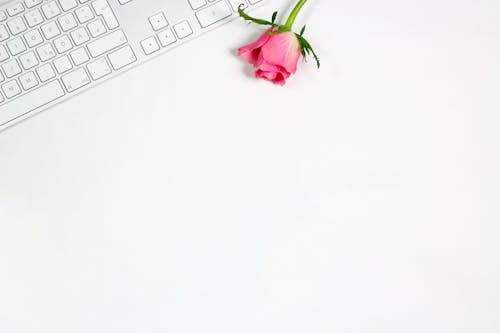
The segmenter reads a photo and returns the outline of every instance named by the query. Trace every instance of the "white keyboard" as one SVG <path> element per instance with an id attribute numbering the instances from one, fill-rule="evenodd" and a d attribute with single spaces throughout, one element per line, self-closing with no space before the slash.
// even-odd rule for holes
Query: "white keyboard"
<path id="1" fill-rule="evenodd" d="M 147 60 L 153 56 L 160 54 L 236 17 L 238 5 L 242 4 L 246 7 L 259 5 L 264 0 L 26 0 L 0 1 L 0 131 L 13 124 L 93 86 Z"/>

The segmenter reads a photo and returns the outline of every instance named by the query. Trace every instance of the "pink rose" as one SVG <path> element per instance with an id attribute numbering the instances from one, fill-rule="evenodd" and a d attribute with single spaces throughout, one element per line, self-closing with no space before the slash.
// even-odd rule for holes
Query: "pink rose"
<path id="1" fill-rule="evenodd" d="M 302 53 L 300 44 L 296 36 L 293 32 L 289 31 L 279 33 L 276 29 L 269 29 L 255 42 L 242 47 L 238 51 L 239 55 L 250 63 L 256 68 L 255 77 L 262 78 L 283 86 L 288 78 L 297 71 L 297 65 Z"/>

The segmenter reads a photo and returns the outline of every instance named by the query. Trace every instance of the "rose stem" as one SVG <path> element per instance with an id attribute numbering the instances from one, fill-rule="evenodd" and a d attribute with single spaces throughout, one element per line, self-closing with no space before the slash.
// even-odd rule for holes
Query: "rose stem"
<path id="1" fill-rule="evenodd" d="M 291 30 L 296 18 L 298 15 L 300 11 L 307 1 L 308 0 L 300 0 L 296 5 L 290 14 L 284 26 L 288 31 Z"/>

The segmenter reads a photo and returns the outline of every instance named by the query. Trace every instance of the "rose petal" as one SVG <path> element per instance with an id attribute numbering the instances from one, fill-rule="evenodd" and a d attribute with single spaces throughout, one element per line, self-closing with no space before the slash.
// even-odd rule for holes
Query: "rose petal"
<path id="1" fill-rule="evenodd" d="M 294 33 L 290 32 L 284 32 L 286 33 L 275 34 L 271 35 L 268 41 L 262 46 L 260 54 L 267 62 L 282 66 L 290 73 L 295 73 L 297 70 L 297 65 L 301 55 L 300 45 Z"/>
<path id="2" fill-rule="evenodd" d="M 238 54 L 243 58 L 250 63 L 254 65 L 257 61 L 261 51 L 261 47 L 267 43 L 271 36 L 269 34 L 270 29 L 263 33 L 257 41 L 253 43 L 244 46 L 238 49 Z"/>

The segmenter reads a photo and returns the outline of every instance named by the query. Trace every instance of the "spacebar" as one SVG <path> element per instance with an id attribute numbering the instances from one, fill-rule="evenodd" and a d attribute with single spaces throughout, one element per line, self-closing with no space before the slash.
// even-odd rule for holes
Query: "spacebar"
<path id="1" fill-rule="evenodd" d="M 63 96 L 64 95 L 64 91 L 57 79 L 51 82 L 7 103 L 0 106 L 0 126 L 5 124 L 21 116 L 47 104 Z"/>

